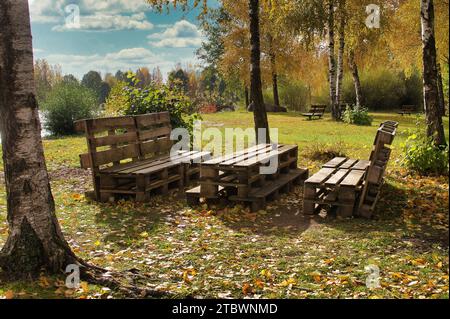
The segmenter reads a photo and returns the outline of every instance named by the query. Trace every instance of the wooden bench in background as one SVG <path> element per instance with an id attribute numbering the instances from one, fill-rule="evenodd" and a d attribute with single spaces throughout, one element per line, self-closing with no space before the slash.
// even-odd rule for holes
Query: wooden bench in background
<path id="1" fill-rule="evenodd" d="M 403 105 L 402 107 L 401 105 L 400 112 L 399 110 L 398 114 L 405 115 L 410 115 L 414 113 L 416 109 L 417 108 L 413 105 Z"/>
<path id="2" fill-rule="evenodd" d="M 181 188 L 192 179 L 199 177 L 200 167 L 198 161 L 211 154 L 207 152 L 180 152 L 175 156 L 170 157 L 170 151 L 173 143 L 170 139 L 171 130 L 170 117 L 169 113 L 165 112 L 134 116 L 129 116 L 80 120 L 75 123 L 77 131 L 85 133 L 88 147 L 88 153 L 80 155 L 81 168 L 92 170 L 94 189 L 93 198 L 99 201 L 111 201 L 122 195 L 132 196 L 138 201 L 148 202 L 151 192 L 167 193 L 170 188 Z"/>
<path id="3" fill-rule="evenodd" d="M 314 118 L 318 118 L 319 119 L 323 117 L 327 106 L 325 105 L 312 105 L 309 112 L 305 113 L 302 113 L 302 116 L 306 117 L 310 120 Z"/>
<path id="4" fill-rule="evenodd" d="M 323 208 L 329 208 L 336 209 L 337 215 L 341 217 L 360 216 L 370 218 L 378 200 L 385 170 L 390 156 L 391 150 L 387 145 L 391 145 L 395 136 L 398 123 L 394 122 L 385 122 L 380 127 L 377 132 L 372 153 L 369 160 L 358 160 L 341 157 L 336 158 L 323 165 L 322 169 L 305 182 L 304 191 L 304 198 L 303 202 L 304 214 L 311 215 L 318 212 Z"/>

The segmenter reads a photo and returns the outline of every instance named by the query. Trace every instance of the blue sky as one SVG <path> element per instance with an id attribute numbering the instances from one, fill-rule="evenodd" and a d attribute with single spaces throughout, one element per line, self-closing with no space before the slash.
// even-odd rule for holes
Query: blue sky
<path id="1" fill-rule="evenodd" d="M 80 78 L 84 74 L 90 70 L 100 71 L 103 75 L 107 72 L 115 73 L 118 69 L 125 70 L 134 70 L 142 66 L 146 66 L 151 70 L 158 65 L 165 76 L 178 63 L 185 65 L 198 63 L 195 57 L 195 52 L 202 42 L 203 36 L 198 29 L 198 23 L 196 18 L 200 9 L 194 9 L 187 13 L 172 8 L 169 14 L 160 14 L 156 12 L 143 0 L 29 0 L 32 25 L 33 43 L 35 60 L 45 58 L 52 64 L 60 64 L 63 73 L 71 73 Z M 211 0 L 211 5 L 217 6 L 216 0 Z M 79 15 L 79 24 L 77 19 Z"/>

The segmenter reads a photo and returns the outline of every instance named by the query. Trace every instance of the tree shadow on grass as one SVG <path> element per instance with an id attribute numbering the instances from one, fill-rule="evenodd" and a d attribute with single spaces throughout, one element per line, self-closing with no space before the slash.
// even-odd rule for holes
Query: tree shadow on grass
<path id="1" fill-rule="evenodd" d="M 227 227 L 234 230 L 245 230 L 255 234 L 266 236 L 272 235 L 283 236 L 301 235 L 305 231 L 317 225 L 316 220 L 302 214 L 303 186 L 298 186 L 289 193 L 281 195 L 277 200 L 268 201 L 266 209 L 255 212 L 250 212 L 250 208 L 242 204 L 228 203 L 226 207 L 223 207 L 218 210 L 218 216 Z"/>

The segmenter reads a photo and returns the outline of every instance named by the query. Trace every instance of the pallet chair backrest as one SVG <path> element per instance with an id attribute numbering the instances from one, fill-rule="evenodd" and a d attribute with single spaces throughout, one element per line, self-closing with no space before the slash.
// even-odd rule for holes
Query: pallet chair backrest
<path id="1" fill-rule="evenodd" d="M 373 183 L 379 183 L 383 177 L 388 162 L 391 154 L 391 149 L 387 146 L 392 144 L 395 137 L 398 125 L 397 122 L 388 121 L 383 123 L 382 123 L 377 131 L 372 152 L 370 158 L 370 164 L 366 178 L 366 181 Z"/>
<path id="2" fill-rule="evenodd" d="M 172 129 L 170 119 L 170 114 L 166 111 L 161 113 L 156 113 L 137 116 L 135 118 L 140 150 L 140 155 L 141 159 L 154 157 L 161 155 L 169 154 L 173 143 L 170 138 Z"/>

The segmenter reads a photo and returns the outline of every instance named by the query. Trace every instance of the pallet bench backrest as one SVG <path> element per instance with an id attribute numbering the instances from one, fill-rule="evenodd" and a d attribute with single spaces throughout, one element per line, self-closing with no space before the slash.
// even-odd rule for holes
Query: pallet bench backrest
<path id="1" fill-rule="evenodd" d="M 311 113 L 323 115 L 325 112 L 325 110 L 327 106 L 325 105 L 311 105 Z"/>
<path id="2" fill-rule="evenodd" d="M 167 152 L 171 148 L 170 134 L 171 130 L 169 113 L 165 112 L 135 116 L 129 116 L 81 120 L 74 123 L 77 131 L 85 133 L 88 147 L 88 153 L 80 155 L 81 168 L 92 168 L 94 172 L 98 172 L 102 167 L 109 166 L 115 166 L 122 163 L 150 157 L 150 155 L 158 155 Z"/>
<path id="3" fill-rule="evenodd" d="M 174 143 L 170 140 L 170 136 L 172 129 L 170 122 L 170 114 L 166 112 L 164 113 L 158 113 L 136 116 L 135 118 L 140 148 L 140 156 L 142 159 L 156 156 L 163 154 L 167 154 L 170 150 L 173 144 Z"/>
<path id="4" fill-rule="evenodd" d="M 401 111 L 404 112 L 413 112 L 415 109 L 416 108 L 415 105 L 402 105 L 401 107 Z"/>

